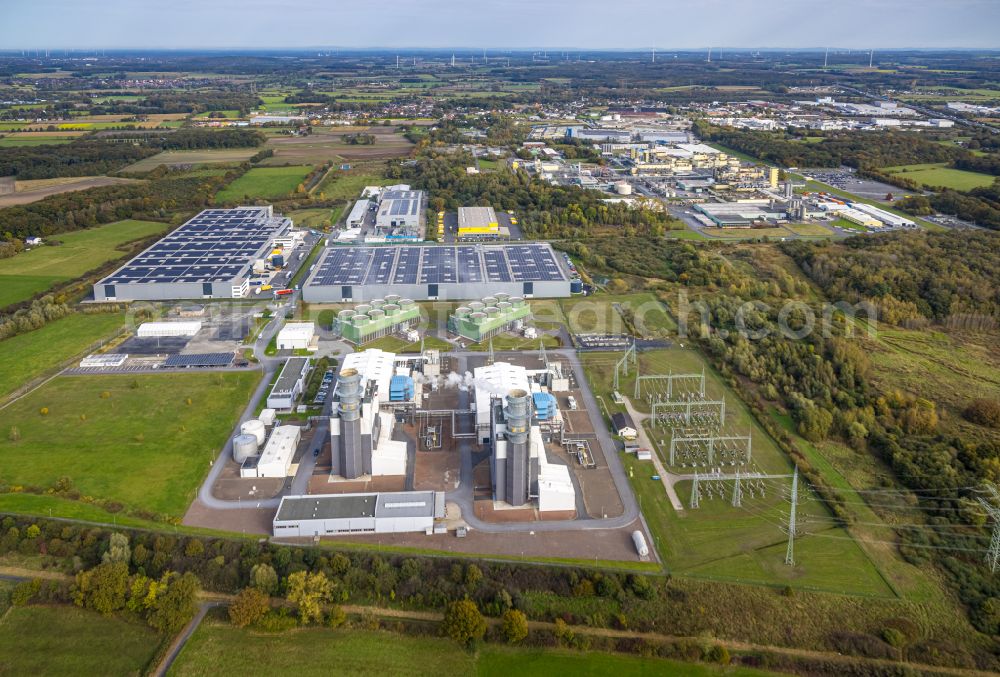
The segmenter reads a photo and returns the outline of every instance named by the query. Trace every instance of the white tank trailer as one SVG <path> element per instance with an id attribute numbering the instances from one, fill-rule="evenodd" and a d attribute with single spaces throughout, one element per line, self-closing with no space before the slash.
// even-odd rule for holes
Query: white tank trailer
<path id="1" fill-rule="evenodd" d="M 644 535 L 641 531 L 637 530 L 632 533 L 632 539 L 637 552 L 641 559 L 649 557 L 649 550 Z"/>

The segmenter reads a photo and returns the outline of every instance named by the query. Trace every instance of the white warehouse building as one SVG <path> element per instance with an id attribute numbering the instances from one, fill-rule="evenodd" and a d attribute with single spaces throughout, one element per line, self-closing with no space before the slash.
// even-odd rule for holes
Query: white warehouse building
<path id="1" fill-rule="evenodd" d="M 240 473 L 242 477 L 281 478 L 288 477 L 294 455 L 301 438 L 301 428 L 293 425 L 282 425 L 275 428 L 267 442 L 259 458 L 248 459 Z M 249 472 L 255 467 L 255 473 Z"/>
<path id="2" fill-rule="evenodd" d="M 445 517 L 445 493 L 432 491 L 415 491 L 411 492 L 366 493 L 332 495 L 284 496 L 273 521 L 273 533 L 276 538 L 289 538 L 302 537 L 311 538 L 341 534 L 423 532 L 427 534 L 433 533 L 435 520 Z"/>
<path id="3" fill-rule="evenodd" d="M 293 323 L 288 323 L 279 331 L 276 341 L 276 346 L 278 350 L 304 350 L 308 349 L 315 333 L 315 323 L 311 322 L 295 322 Z"/>

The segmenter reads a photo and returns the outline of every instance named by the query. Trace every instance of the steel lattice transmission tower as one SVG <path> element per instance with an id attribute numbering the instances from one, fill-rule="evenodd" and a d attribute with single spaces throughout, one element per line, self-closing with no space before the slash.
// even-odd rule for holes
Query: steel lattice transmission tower
<path id="1" fill-rule="evenodd" d="M 742 503 L 742 494 L 740 472 L 737 468 L 735 475 L 735 481 L 732 499 L 732 507 L 741 507 Z"/>
<path id="2" fill-rule="evenodd" d="M 794 539 L 796 535 L 796 514 L 798 486 L 798 471 L 796 466 L 793 473 L 791 496 L 791 502 L 788 527 L 788 541 L 785 560 L 785 565 L 794 566 Z"/>
<path id="3" fill-rule="evenodd" d="M 987 489 L 990 494 L 990 502 L 980 497 L 978 500 L 994 523 L 993 524 L 990 545 L 986 555 L 986 561 L 989 566 L 992 573 L 996 573 L 997 568 L 1000 563 L 1000 507 L 996 504 L 1000 503 L 1000 492 L 992 485 L 988 484 Z"/>

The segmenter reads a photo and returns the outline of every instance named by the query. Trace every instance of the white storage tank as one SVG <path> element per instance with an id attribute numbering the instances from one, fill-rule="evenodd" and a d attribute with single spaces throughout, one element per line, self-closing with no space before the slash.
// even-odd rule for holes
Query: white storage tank
<path id="1" fill-rule="evenodd" d="M 248 434 L 254 436 L 257 442 L 257 445 L 260 446 L 264 444 L 266 437 L 266 432 L 264 423 L 260 420 L 256 419 L 252 419 L 243 423 L 240 428 L 240 432 L 244 435 Z"/>
<path id="2" fill-rule="evenodd" d="M 246 460 L 257 455 L 259 448 L 257 438 L 252 434 L 240 434 L 233 439 L 233 460 L 237 463 L 241 464 Z"/>
<path id="3" fill-rule="evenodd" d="M 632 539 L 638 554 L 641 558 L 647 558 L 649 555 L 649 550 L 644 536 L 642 532 L 637 530 L 632 533 Z"/>
<path id="4" fill-rule="evenodd" d="M 627 196 L 632 194 L 633 190 L 631 184 L 624 181 L 618 182 L 614 184 L 615 192 L 619 195 Z"/>

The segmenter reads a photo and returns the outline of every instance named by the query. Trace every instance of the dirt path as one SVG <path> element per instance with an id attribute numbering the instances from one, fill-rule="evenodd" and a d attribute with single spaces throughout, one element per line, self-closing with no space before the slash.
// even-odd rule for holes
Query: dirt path
<path id="1" fill-rule="evenodd" d="M 660 458 L 656 448 L 651 442 L 643 424 L 650 415 L 642 414 L 636 410 L 628 397 L 623 397 L 624 404 L 637 429 L 637 435 L 640 445 L 650 450 L 653 464 L 674 510 L 680 514 L 684 513 L 684 507 L 677 494 L 674 485 L 675 477 L 667 471 Z"/>
<path id="2" fill-rule="evenodd" d="M 839 653 L 753 643 L 744 641 L 713 638 L 712 642 L 723 646 L 732 652 L 762 652 L 800 658 L 818 659 L 844 665 L 846 675 L 859 663 L 882 667 L 906 667 L 925 675 L 948 675 L 956 677 L 988 677 L 994 673 L 971 669 L 932 666 L 924 664 L 843 655 Z M 199 612 L 173 641 L 163 660 L 153 673 L 157 677 L 163 677 L 211 608 L 228 604 L 235 596 L 226 594 L 202 592 Z M 611 638 L 643 639 L 655 642 L 679 642 L 690 641 L 702 643 L 707 639 L 703 636 L 694 637 L 574 625 L 569 627 L 574 634 Z M 344 612 L 355 615 L 370 613 L 379 618 L 410 620 L 435 623 L 443 620 L 443 614 L 439 612 L 399 609 L 359 605 L 341 605 Z M 67 580 L 71 577 L 59 572 L 39 571 L 17 567 L 0 566 L 0 577 L 22 579 L 42 578 L 52 580 Z M 553 631 L 556 624 L 543 621 L 528 621 L 528 629 Z M 271 598 L 272 606 L 288 605 L 285 599 Z M 501 619 L 487 618 L 488 625 L 498 625 Z"/>

